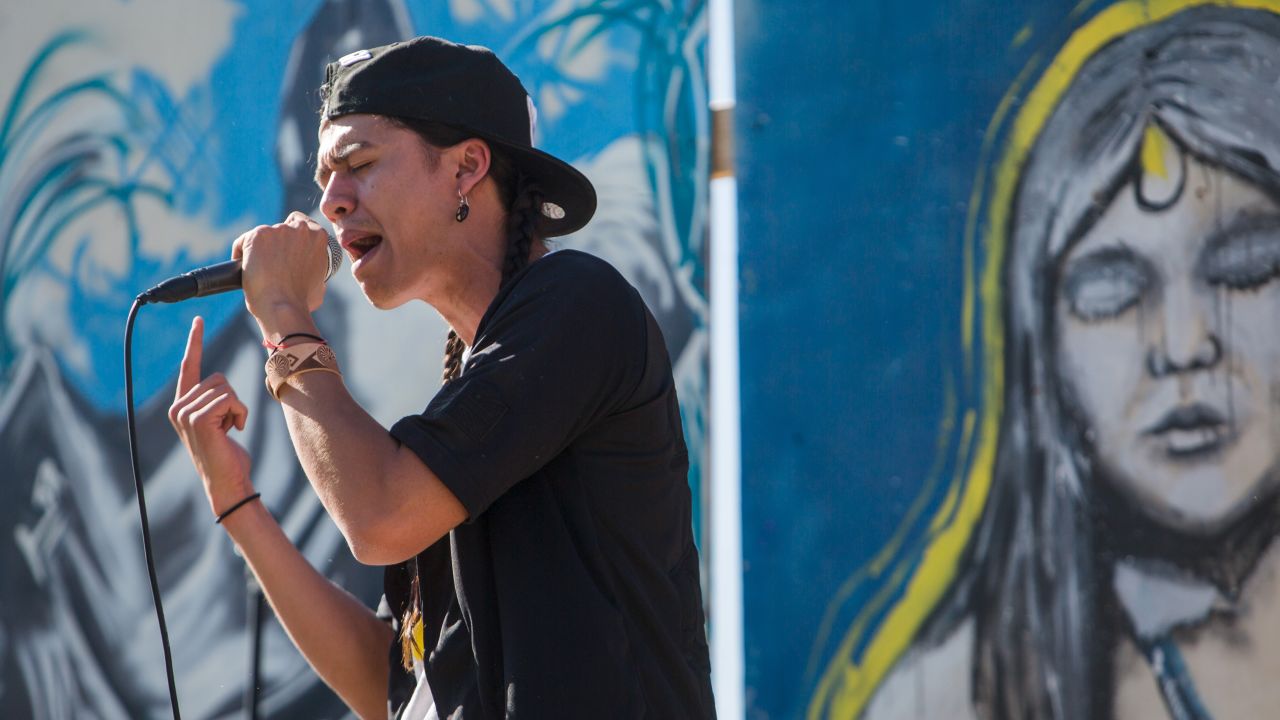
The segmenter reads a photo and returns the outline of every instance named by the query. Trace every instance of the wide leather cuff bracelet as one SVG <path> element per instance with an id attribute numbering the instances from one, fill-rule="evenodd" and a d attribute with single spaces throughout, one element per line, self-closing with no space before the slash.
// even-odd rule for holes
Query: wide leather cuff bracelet
<path id="1" fill-rule="evenodd" d="M 335 354 L 326 343 L 312 342 L 282 347 L 276 350 L 268 357 L 265 367 L 265 384 L 272 397 L 278 401 L 280 392 L 290 379 L 309 372 L 322 371 L 341 375 Z"/>

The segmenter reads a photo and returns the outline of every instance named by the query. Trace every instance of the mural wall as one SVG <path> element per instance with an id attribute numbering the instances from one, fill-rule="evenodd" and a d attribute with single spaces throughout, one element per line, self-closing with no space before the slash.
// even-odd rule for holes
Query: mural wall
<path id="1" fill-rule="evenodd" d="M 738 145 L 741 198 L 745 574 L 750 718 L 1262 718 L 1280 702 L 1280 617 L 1276 447 L 1280 447 L 1280 351 L 1273 328 L 1280 302 L 1280 3 L 1275 0 L 1039 0 L 1032 2 L 819 3 L 800 13 L 793 4 L 738 0 Z M 135 293 L 176 272 L 223 259 L 235 234 L 298 208 L 316 212 L 310 167 L 322 63 L 368 45 L 427 31 L 495 48 L 523 78 L 540 110 L 540 145 L 577 163 L 601 191 L 597 220 L 563 244 L 606 256 L 639 287 L 659 317 L 674 355 L 690 446 L 700 449 L 705 421 L 705 12 L 702 3 L 647 0 L 48 0 L 0 8 L 0 537 L 0 717 L 166 717 L 168 704 L 124 436 L 123 321 Z M 372 603 L 379 574 L 354 562 L 297 470 L 280 416 L 261 388 L 259 339 L 235 295 L 143 309 L 133 340 L 142 462 L 184 713 L 191 718 L 242 716 L 255 604 L 241 564 L 220 531 L 164 416 L 190 316 L 203 314 L 210 332 L 206 364 L 227 374 L 251 407 L 246 437 L 266 501 L 313 563 Z M 353 392 L 384 423 L 421 408 L 435 388 L 445 328 L 427 308 L 373 312 L 344 272 L 333 282 L 319 323 L 342 350 Z M 344 717 L 269 618 L 261 634 L 260 714 L 265 717 Z"/>
<path id="2" fill-rule="evenodd" d="M 821 30 L 752 2 L 740 10 L 744 301 L 743 340 L 748 700 L 752 717 L 859 718 L 1258 718 L 1275 716 L 1280 665 L 1280 466 L 1280 344 L 1280 122 L 1280 4 L 1271 0 L 1124 0 L 1075 4 L 829 8 Z M 788 89 L 762 61 L 787 57 Z M 772 165 L 782 147 L 791 166 Z"/>
<path id="3" fill-rule="evenodd" d="M 705 296 L 702 285 L 707 147 L 704 80 L 705 12 L 699 2 L 584 0 L 48 0 L 0 7 L 0 349 L 0 716 L 7 718 L 139 718 L 169 715 L 161 649 L 143 558 L 124 426 L 123 330 L 133 296 L 168 276 L 226 258 L 235 235 L 299 208 L 318 216 L 312 166 L 323 63 L 357 49 L 425 32 L 492 47 L 521 76 L 539 109 L 539 145 L 572 161 L 597 184 L 601 208 L 590 227 L 562 243 L 609 258 L 639 288 L 658 317 L 674 357 L 698 498 L 705 398 Z M 372 604 L 380 591 L 380 571 L 356 564 L 313 496 L 292 454 L 281 415 L 262 389 L 260 339 L 237 294 L 141 310 L 133 341 L 141 462 L 183 713 L 190 718 L 243 717 L 256 603 L 239 558 L 211 518 L 199 484 L 165 417 L 191 316 L 206 318 L 206 369 L 225 372 L 251 409 L 243 440 L 255 459 L 255 483 L 283 526 L 314 564 Z M 359 400 L 386 424 L 424 407 L 438 383 L 445 328 L 430 309 L 415 306 L 384 314 L 369 308 L 346 272 L 333 280 L 317 321 L 343 355 L 348 383 Z M 269 617 L 260 635 L 259 717 L 318 718 L 346 716 Z"/>

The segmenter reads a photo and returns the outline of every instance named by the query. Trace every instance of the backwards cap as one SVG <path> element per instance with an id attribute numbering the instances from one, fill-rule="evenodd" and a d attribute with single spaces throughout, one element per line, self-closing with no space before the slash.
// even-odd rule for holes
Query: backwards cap
<path id="1" fill-rule="evenodd" d="M 494 145 L 519 169 L 536 180 L 545 200 L 537 221 L 538 232 L 547 237 L 565 235 L 584 227 L 594 213 L 597 203 L 595 189 L 582 173 L 562 160 L 532 147 L 537 114 L 534 105 L 518 78 L 490 51 L 484 47 L 461 45 L 438 38 L 425 36 L 351 53 L 327 65 L 321 116 L 331 120 L 347 114 L 371 114 L 436 122 L 462 129 Z"/>

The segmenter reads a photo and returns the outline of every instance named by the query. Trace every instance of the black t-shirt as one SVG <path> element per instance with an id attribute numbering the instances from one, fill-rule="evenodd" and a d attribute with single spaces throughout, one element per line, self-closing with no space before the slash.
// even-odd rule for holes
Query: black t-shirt
<path id="1" fill-rule="evenodd" d="M 688 461 L 667 348 L 658 327 L 637 292 L 606 262 L 581 252 L 561 250 L 533 263 L 501 290 L 482 319 L 463 374 L 443 387 L 422 414 L 397 421 L 391 435 L 416 452 L 468 510 L 469 519 L 415 560 L 422 586 L 428 680 L 440 717 L 491 718 L 714 718 L 696 549 L 692 541 Z M 387 600 L 396 617 L 403 616 L 412 566 L 408 564 L 387 569 Z"/>

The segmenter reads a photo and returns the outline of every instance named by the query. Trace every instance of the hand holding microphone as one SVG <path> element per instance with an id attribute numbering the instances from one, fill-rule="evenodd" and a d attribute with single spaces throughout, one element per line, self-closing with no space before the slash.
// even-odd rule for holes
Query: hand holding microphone
<path id="1" fill-rule="evenodd" d="M 328 235 L 320 225 L 303 213 L 294 211 L 284 222 L 269 226 L 260 226 L 238 237 L 233 244 L 232 260 L 200 268 L 166 280 L 141 294 L 138 298 L 145 303 L 165 302 L 172 303 L 238 289 L 257 290 L 257 276 L 269 276 L 273 294 L 293 295 L 304 300 L 308 309 L 314 311 L 323 299 L 323 282 L 308 288 L 299 296 L 297 286 L 308 286 L 311 282 L 304 269 L 319 262 L 319 253 L 311 249 L 320 236 L 326 240 L 327 271 L 323 281 L 328 282 L 341 265 L 343 253 L 336 239 Z M 251 287 L 244 284 L 243 263 L 247 251 L 254 255 L 255 277 L 250 279 Z M 249 302 L 253 301 L 257 293 L 247 292 Z"/>

